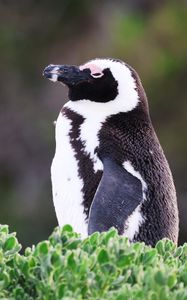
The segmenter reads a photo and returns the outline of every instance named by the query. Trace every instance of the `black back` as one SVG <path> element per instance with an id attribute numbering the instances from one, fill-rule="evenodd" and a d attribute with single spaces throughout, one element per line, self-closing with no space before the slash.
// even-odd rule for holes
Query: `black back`
<path id="1" fill-rule="evenodd" d="M 141 104 L 137 108 L 130 112 L 126 113 L 120 113 L 109 117 L 103 126 L 99 134 L 100 144 L 98 155 L 109 152 L 118 159 L 119 164 L 121 164 L 125 161 L 130 161 L 136 171 L 138 171 L 147 185 L 146 200 L 142 203 L 141 211 L 144 217 L 144 221 L 140 227 L 138 234 L 134 238 L 135 241 L 143 241 L 147 244 L 154 245 L 160 239 L 166 237 L 176 242 L 178 238 L 178 213 L 175 188 L 170 170 L 162 149 L 150 121 L 149 117 L 141 107 Z"/>

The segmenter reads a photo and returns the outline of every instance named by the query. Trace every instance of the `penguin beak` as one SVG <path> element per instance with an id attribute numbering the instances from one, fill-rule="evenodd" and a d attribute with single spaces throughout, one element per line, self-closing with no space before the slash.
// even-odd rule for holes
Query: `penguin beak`
<path id="1" fill-rule="evenodd" d="M 92 78 L 90 74 L 89 69 L 85 70 L 80 70 L 79 67 L 70 65 L 53 65 L 51 64 L 45 68 L 43 72 L 43 76 L 54 82 L 58 81 L 61 82 L 69 87 L 77 85 L 80 83 L 85 82 L 89 82 L 91 79 Z"/>

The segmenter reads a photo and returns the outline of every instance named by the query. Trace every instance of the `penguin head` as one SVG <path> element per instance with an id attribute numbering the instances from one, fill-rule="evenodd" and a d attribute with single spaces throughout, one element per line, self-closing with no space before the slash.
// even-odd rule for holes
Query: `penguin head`
<path id="1" fill-rule="evenodd" d="M 68 65 L 50 65 L 44 69 L 44 76 L 53 81 L 58 81 L 66 85 L 69 90 L 68 96 L 71 101 L 87 101 L 99 104 L 104 103 L 117 107 L 123 111 L 131 111 L 141 102 L 142 94 L 144 99 L 146 97 L 138 75 L 135 70 L 121 60 L 105 58 L 106 59 L 94 59 L 80 66 Z"/>

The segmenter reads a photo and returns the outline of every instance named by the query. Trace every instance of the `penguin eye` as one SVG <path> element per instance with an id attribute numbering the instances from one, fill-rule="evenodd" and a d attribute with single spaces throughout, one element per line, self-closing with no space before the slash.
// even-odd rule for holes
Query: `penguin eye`
<path id="1" fill-rule="evenodd" d="M 93 73 L 90 75 L 94 78 L 99 78 L 103 76 L 105 74 L 101 73 Z"/>

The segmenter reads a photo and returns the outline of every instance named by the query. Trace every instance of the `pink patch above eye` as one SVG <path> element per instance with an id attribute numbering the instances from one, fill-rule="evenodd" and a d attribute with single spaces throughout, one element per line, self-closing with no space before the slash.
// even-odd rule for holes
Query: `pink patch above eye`
<path id="1" fill-rule="evenodd" d="M 87 63 L 87 64 L 82 65 L 78 68 L 81 69 L 79 70 L 90 69 L 91 73 L 91 75 L 97 74 L 98 76 L 100 73 L 100 77 L 104 75 L 102 69 L 97 66 L 96 65 Z"/>

